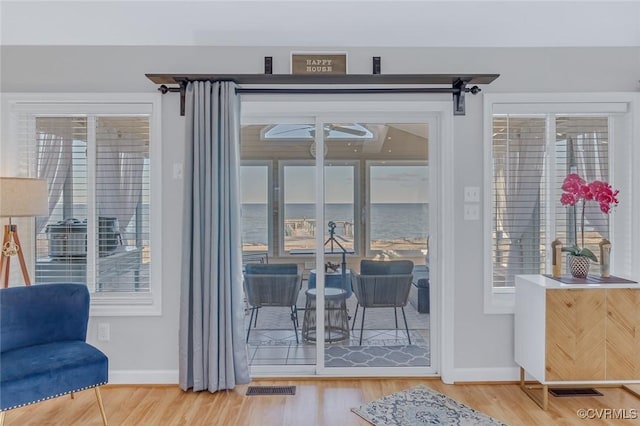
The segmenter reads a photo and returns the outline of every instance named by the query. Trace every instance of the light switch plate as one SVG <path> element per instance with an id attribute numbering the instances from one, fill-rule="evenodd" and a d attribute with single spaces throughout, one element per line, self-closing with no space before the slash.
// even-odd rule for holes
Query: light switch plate
<path id="1" fill-rule="evenodd" d="M 479 205 L 477 204 L 464 204 L 464 220 L 479 220 Z"/>
<path id="2" fill-rule="evenodd" d="M 474 186 L 469 186 L 464 188 L 464 202 L 480 202 L 480 187 Z"/>

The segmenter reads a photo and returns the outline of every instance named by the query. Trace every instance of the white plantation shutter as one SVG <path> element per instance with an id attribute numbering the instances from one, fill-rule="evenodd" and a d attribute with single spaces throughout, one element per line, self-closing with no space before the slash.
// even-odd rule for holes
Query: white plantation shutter
<path id="1" fill-rule="evenodd" d="M 546 185 L 544 179 L 545 127 L 546 119 L 544 115 L 533 116 L 495 115 L 493 121 L 493 193 L 494 215 L 492 221 L 494 272 L 493 270 L 494 286 L 506 286 L 513 285 L 515 274 L 539 273 L 545 261 L 545 251 L 539 249 L 546 245 L 543 191 Z"/>
<path id="2" fill-rule="evenodd" d="M 564 179 L 568 173 L 573 172 L 577 173 L 588 182 L 596 180 L 609 182 L 609 126 L 607 117 L 583 117 L 559 116 L 556 121 L 556 171 L 556 186 L 560 188 Z M 609 238 L 609 216 L 602 213 L 597 202 L 586 203 L 585 216 L 585 246 L 597 254 L 599 249 L 598 244 L 602 238 Z M 556 207 L 556 221 L 564 224 L 568 231 L 563 241 L 567 246 L 575 243 L 572 229 L 573 225 L 573 220 L 572 210 L 560 205 L 558 196 Z M 578 221 L 578 244 L 582 246 L 579 225 Z"/>
<path id="3" fill-rule="evenodd" d="M 609 181 L 609 121 L 607 115 L 515 114 L 502 113 L 493 115 L 492 126 L 492 200 L 493 206 L 492 229 L 493 287 L 506 287 L 514 285 L 514 276 L 518 274 L 535 274 L 548 272 L 549 257 L 548 253 L 551 242 L 558 237 L 565 247 L 574 244 L 573 229 L 574 211 L 559 204 L 562 182 L 568 173 L 575 172 L 589 182 L 596 180 Z M 598 254 L 598 244 L 602 238 L 609 238 L 609 217 L 600 212 L 597 203 L 588 203 L 585 228 L 585 245 Z"/>
<path id="4" fill-rule="evenodd" d="M 16 115 L 18 147 L 18 175 L 42 177 L 49 182 L 49 217 L 38 218 L 35 227 L 36 253 L 35 283 L 66 281 L 87 283 L 95 292 L 132 292 L 149 291 L 150 236 L 150 171 L 149 154 L 150 114 L 132 114 L 102 115 L 98 113 L 79 114 L 75 113 L 55 114 L 19 112 Z"/>

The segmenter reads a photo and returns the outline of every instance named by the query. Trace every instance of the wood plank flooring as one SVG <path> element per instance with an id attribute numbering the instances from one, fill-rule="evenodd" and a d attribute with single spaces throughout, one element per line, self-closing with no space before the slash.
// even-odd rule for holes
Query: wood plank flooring
<path id="1" fill-rule="evenodd" d="M 549 397 L 549 411 L 543 411 L 519 389 L 516 383 L 444 385 L 439 379 L 374 378 L 352 379 L 319 379 L 279 380 L 256 379 L 250 385 L 297 385 L 296 396 L 245 396 L 247 385 L 238 386 L 235 390 L 214 393 L 202 392 L 183 392 L 175 385 L 107 385 L 101 389 L 109 425 L 225 425 L 289 426 L 294 425 L 317 426 L 348 425 L 362 426 L 370 424 L 351 412 L 351 408 L 388 394 L 422 384 L 430 387 L 510 425 L 640 425 L 640 399 L 619 387 L 598 387 L 604 395 L 599 397 Z M 6 412 L 5 426 L 46 425 L 101 425 L 100 415 L 93 390 L 77 393 L 74 399 L 66 396 Z M 576 412 L 581 409 L 590 409 L 593 416 L 601 415 L 596 419 L 581 419 Z M 621 414 L 630 417 L 637 413 L 638 419 L 620 419 Z"/>

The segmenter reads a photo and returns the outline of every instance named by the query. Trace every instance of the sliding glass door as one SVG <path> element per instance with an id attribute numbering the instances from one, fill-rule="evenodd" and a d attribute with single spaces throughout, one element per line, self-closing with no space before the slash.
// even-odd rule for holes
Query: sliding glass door
<path id="1" fill-rule="evenodd" d="M 325 242 L 325 336 L 322 371 L 327 374 L 408 374 L 430 368 L 429 276 L 426 264 L 429 240 L 429 203 L 428 124 L 390 116 L 378 121 L 356 118 L 352 121 L 323 123 L 326 127 L 345 130 L 341 140 L 325 140 L 325 183 L 343 161 L 352 161 L 354 173 L 341 185 L 353 188 L 353 201 L 349 204 L 355 208 L 354 220 L 345 227 L 339 226 L 332 198 L 341 190 L 341 186 L 325 187 L 324 202 L 325 221 L 329 224 L 325 241 L 336 242 L 332 251 Z"/>
<path id="2" fill-rule="evenodd" d="M 301 278 L 292 307 L 285 302 L 256 307 L 248 300 L 246 307 L 247 342 L 252 369 L 259 374 L 283 371 L 332 375 L 411 375 L 435 373 L 431 357 L 434 342 L 431 317 L 432 307 L 429 252 L 437 235 L 431 215 L 434 201 L 430 196 L 431 169 L 429 159 L 429 144 L 433 137 L 429 117 L 411 112 L 368 115 L 365 110 L 336 115 L 320 108 L 306 116 L 294 116 L 299 107 L 292 102 L 291 112 L 261 117 L 259 113 L 243 120 L 241 149 L 242 179 L 243 250 L 246 271 L 257 269 L 251 263 L 271 265 L 263 269 L 281 269 L 294 264 Z"/>

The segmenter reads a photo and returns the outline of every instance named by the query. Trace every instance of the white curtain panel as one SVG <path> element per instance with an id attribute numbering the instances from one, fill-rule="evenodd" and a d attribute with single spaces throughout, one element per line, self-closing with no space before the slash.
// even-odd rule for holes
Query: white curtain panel
<path id="1" fill-rule="evenodd" d="M 244 339 L 244 311 L 242 283 L 241 225 L 239 187 L 240 102 L 234 82 L 189 82 L 186 88 L 186 132 L 183 237 L 179 342 L 179 384 L 182 389 L 215 391 L 234 388 L 238 384 L 250 382 L 247 351 Z"/>
<path id="2" fill-rule="evenodd" d="M 574 158 L 576 159 L 577 173 L 589 183 L 598 180 L 608 182 L 608 147 L 600 141 L 597 131 L 590 134 L 583 134 L 573 140 Z M 607 216 L 601 212 L 598 202 L 588 202 L 585 206 L 585 217 L 587 222 L 603 237 L 608 238 L 608 223 Z M 578 223 L 580 220 L 580 210 L 578 213 Z M 582 244 L 578 235 L 578 244 Z"/>
<path id="3" fill-rule="evenodd" d="M 66 138 L 47 133 L 40 133 L 38 137 L 37 177 L 48 181 L 48 215 L 36 217 L 36 232 L 39 233 L 47 223 L 62 194 L 63 187 L 69 173 L 72 160 L 72 143 L 71 139 Z"/>
<path id="4" fill-rule="evenodd" d="M 96 184 L 98 196 L 97 201 L 98 216 L 111 217 L 116 217 L 120 227 L 119 231 L 124 232 L 135 213 L 142 191 L 144 162 L 143 141 L 126 141 L 105 139 L 97 143 L 97 152 L 98 164 L 96 170 L 97 179 Z"/>

